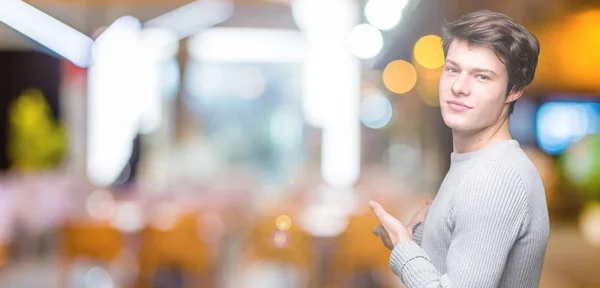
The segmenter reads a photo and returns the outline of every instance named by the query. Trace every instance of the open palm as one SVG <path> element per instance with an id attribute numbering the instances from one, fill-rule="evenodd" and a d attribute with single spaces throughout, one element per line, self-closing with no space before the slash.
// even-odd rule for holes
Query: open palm
<path id="1" fill-rule="evenodd" d="M 391 249 L 400 243 L 410 240 L 410 235 L 407 229 L 399 220 L 395 218 L 387 212 L 385 210 L 380 204 L 374 201 L 370 201 L 369 205 L 372 211 L 378 218 L 382 226 L 377 226 L 373 231 L 374 234 L 381 237 L 382 239 L 386 238 L 384 234 L 385 232 L 389 238 L 390 243 L 386 243 L 385 244 L 386 240 L 384 240 L 384 244 L 390 249 Z M 382 227 L 383 229 L 379 228 L 377 227 Z"/>

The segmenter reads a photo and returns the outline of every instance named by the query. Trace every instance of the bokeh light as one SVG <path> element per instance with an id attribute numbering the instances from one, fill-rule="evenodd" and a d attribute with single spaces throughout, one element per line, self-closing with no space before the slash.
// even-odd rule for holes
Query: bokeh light
<path id="1" fill-rule="evenodd" d="M 318 200 L 308 204 L 299 216 L 297 222 L 300 229 L 315 237 L 334 237 L 338 236 L 345 231 L 349 224 L 349 220 L 348 216 L 358 207 L 358 196 L 355 189 L 341 189 L 326 185 L 320 185 L 315 192 L 315 196 Z"/>
<path id="2" fill-rule="evenodd" d="M 291 227 L 292 223 L 292 221 L 290 217 L 286 215 L 281 215 L 277 217 L 276 222 L 276 226 L 279 230 L 283 231 L 287 231 Z"/>
<path id="3" fill-rule="evenodd" d="M 288 231 L 284 231 L 278 229 L 278 230 L 274 231 L 271 236 L 272 245 L 277 248 L 286 248 L 290 242 L 290 235 Z"/>
<path id="4" fill-rule="evenodd" d="M 113 280 L 111 276 L 108 271 L 100 267 L 94 267 L 88 271 L 85 275 L 85 288 L 113 288 L 114 286 Z"/>
<path id="5" fill-rule="evenodd" d="M 376 28 L 368 24 L 361 24 L 354 27 L 350 33 L 348 37 L 348 43 L 350 51 L 357 57 L 363 59 L 369 59 L 375 57 L 379 53 L 382 48 L 383 44 L 383 37 L 380 31 Z"/>
<path id="6" fill-rule="evenodd" d="M 600 134 L 596 134 L 587 136 L 569 147 L 561 157 L 562 170 L 566 178 L 583 193 L 583 197 L 589 200 L 600 200 Z"/>
<path id="7" fill-rule="evenodd" d="M 395 27 L 399 22 L 401 18 L 402 14 L 402 9 L 407 5 L 407 0 L 370 0 L 365 6 L 365 16 L 368 22 L 375 27 L 382 30 L 387 30 Z"/>
<path id="8" fill-rule="evenodd" d="M 539 147 L 547 153 L 555 155 L 561 153 L 574 142 L 578 141 L 587 135 L 598 131 L 596 124 L 600 119 L 600 104 L 591 102 L 571 102 L 555 101 L 542 104 L 538 110 L 536 117 L 537 123 L 537 127 L 536 131 Z"/>
<path id="9" fill-rule="evenodd" d="M 410 63 L 406 61 L 402 60 L 396 60 L 387 64 L 383 72 L 383 82 L 386 88 L 392 92 L 399 94 L 402 94 L 408 92 L 413 89 L 417 81 L 417 73 L 415 67 Z"/>
<path id="10" fill-rule="evenodd" d="M 390 101 L 378 91 L 376 90 L 369 94 L 362 100 L 360 110 L 360 119 L 363 124 L 367 127 L 374 129 L 378 129 L 382 128 L 388 124 L 391 120 L 393 115 L 393 109 Z"/>
<path id="11" fill-rule="evenodd" d="M 90 194 L 86 200 L 85 206 L 88 213 L 91 218 L 98 220 L 106 220 L 110 218 L 114 211 L 115 205 L 115 201 L 113 196 L 111 192 L 107 190 L 100 189 L 95 191 Z"/>
<path id="12" fill-rule="evenodd" d="M 167 231 L 173 229 L 177 222 L 180 212 L 180 208 L 176 204 L 168 202 L 164 202 L 154 205 L 153 213 L 150 216 L 150 225 L 154 228 L 161 231 Z"/>
<path id="13" fill-rule="evenodd" d="M 413 59 L 414 65 L 417 72 L 418 78 L 415 89 L 418 94 L 420 98 L 426 105 L 435 107 L 439 106 L 439 80 L 444 67 L 442 67 L 435 69 L 429 69 L 423 67 Z"/>
<path id="14" fill-rule="evenodd" d="M 419 39 L 416 43 L 413 51 L 415 60 L 423 67 L 429 69 L 436 69 L 443 66 L 445 60 L 442 45 L 442 40 L 439 36 L 435 35 L 428 35 Z"/>
<path id="15" fill-rule="evenodd" d="M 111 218 L 111 224 L 115 227 L 123 232 L 128 233 L 134 233 L 140 231 L 144 225 L 144 219 L 142 213 L 142 209 L 141 205 L 132 201 L 117 204 L 115 211 Z"/>
<path id="16" fill-rule="evenodd" d="M 587 203 L 582 211 L 580 218 L 580 225 L 581 233 L 585 241 L 590 245 L 596 248 L 600 248 L 600 202 L 595 201 Z"/>

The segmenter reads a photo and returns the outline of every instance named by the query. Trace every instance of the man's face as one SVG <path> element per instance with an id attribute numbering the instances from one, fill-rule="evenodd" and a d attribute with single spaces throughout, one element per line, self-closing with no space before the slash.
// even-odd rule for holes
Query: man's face
<path id="1" fill-rule="evenodd" d="M 481 45 L 470 45 L 465 41 L 454 40 L 451 44 L 447 53 L 443 72 L 440 79 L 439 88 L 439 97 L 442 114 L 445 124 L 456 132 L 463 133 L 473 133 L 494 125 L 507 111 L 508 107 L 507 102 L 515 100 L 521 93 L 512 93 L 506 98 L 508 79 L 507 68 L 500 60 L 492 49 Z"/>

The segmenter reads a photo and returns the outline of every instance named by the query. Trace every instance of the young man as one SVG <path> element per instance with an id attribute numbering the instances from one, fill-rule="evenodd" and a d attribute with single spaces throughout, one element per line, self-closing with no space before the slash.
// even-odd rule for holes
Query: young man
<path id="1" fill-rule="evenodd" d="M 505 15 L 488 11 L 476 11 L 462 16 L 459 20 L 445 25 L 443 45 L 446 59 L 439 85 L 439 94 L 441 111 L 445 124 L 452 129 L 454 151 L 451 155 L 451 166 L 433 202 L 419 211 L 407 228 L 391 216 L 378 203 L 371 201 L 370 206 L 382 223 L 373 230 L 392 251 L 390 262 L 391 268 L 407 287 L 455 287 L 460 288 L 511 287 L 538 287 L 549 234 L 549 221 L 545 194 L 541 179 L 535 167 L 510 134 L 508 122 L 515 101 L 521 97 L 525 88 L 533 80 L 539 53 L 539 43 L 531 33 Z"/>

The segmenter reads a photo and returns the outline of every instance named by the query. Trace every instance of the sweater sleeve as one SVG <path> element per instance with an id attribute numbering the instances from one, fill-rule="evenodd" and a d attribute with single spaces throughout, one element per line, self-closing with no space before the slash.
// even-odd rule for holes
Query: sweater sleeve
<path id="1" fill-rule="evenodd" d="M 417 245 L 421 246 L 421 242 L 424 228 L 425 223 L 423 222 L 419 222 L 421 223 L 417 223 L 413 228 L 413 240 Z"/>
<path id="2" fill-rule="evenodd" d="M 511 248 L 521 232 L 521 227 L 527 216 L 527 195 L 524 186 L 517 173 L 507 168 L 496 164 L 469 177 L 459 186 L 454 197 L 450 216 L 454 223 L 454 230 L 446 260 L 446 273 L 441 274 L 431 262 L 425 251 L 414 242 L 410 241 L 398 244 L 393 250 L 390 260 L 391 269 L 400 278 L 407 288 L 459 287 L 464 288 L 472 287 L 476 288 L 497 287 L 501 279 Z"/>

